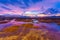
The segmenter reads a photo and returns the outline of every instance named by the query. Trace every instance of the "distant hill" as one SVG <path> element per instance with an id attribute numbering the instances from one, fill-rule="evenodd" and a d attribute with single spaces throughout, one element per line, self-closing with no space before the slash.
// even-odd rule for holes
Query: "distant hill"
<path id="1" fill-rule="evenodd" d="M 60 18 L 60 16 L 53 16 L 41 17 L 34 17 L 26 16 L 16 15 L 12 15 L 6 14 L 4 15 L 0 15 L 0 19 L 7 19 L 12 18 L 10 19 L 21 18 Z"/>

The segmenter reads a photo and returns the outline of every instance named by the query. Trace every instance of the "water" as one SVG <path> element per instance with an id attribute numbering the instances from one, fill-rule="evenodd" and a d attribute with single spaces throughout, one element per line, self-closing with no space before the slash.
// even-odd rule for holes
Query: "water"
<path id="1" fill-rule="evenodd" d="M 42 22 L 38 23 L 26 22 L 18 22 L 13 20 L 7 23 L 1 24 L 0 25 L 0 30 L 2 30 L 4 28 L 11 27 L 9 26 L 15 25 L 19 25 L 29 23 L 31 23 L 35 26 L 39 26 L 40 27 L 45 26 L 47 30 L 53 30 L 57 31 L 55 30 L 60 31 L 60 25 L 59 25 L 55 23 L 44 23 Z"/>

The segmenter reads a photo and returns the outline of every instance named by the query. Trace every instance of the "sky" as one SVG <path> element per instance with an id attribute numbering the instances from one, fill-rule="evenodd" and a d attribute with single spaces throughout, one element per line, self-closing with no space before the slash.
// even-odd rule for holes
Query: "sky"
<path id="1" fill-rule="evenodd" d="M 39 10 L 40 12 L 43 12 L 49 9 L 50 10 L 51 9 L 52 12 L 51 13 L 53 14 L 53 13 L 56 14 L 55 12 L 55 10 L 60 11 L 60 0 L 0 0 L 0 14 L 21 14 L 24 13 L 25 11 L 34 11 L 35 10 L 36 11 L 36 10 Z M 52 9 L 51 8 L 52 8 Z M 54 9 L 54 10 L 53 10 Z"/>

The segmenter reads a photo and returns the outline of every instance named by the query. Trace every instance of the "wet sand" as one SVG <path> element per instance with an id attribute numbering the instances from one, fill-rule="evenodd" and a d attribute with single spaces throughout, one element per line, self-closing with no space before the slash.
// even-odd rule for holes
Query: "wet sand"
<path id="1" fill-rule="evenodd" d="M 2 24 L 0 24 L 0 40 L 60 40 L 59 36 L 60 38 L 60 25 L 59 25 L 56 23 L 51 23 L 39 22 L 40 23 L 27 22 L 20 21 L 10 20 L 12 21 Z"/>

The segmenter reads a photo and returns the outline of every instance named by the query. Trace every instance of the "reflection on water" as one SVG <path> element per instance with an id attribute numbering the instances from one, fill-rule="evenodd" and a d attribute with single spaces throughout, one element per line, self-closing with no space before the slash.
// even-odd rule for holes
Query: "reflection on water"
<path id="1" fill-rule="evenodd" d="M 33 22 L 24 22 L 20 21 L 22 22 L 13 20 L 7 23 L 1 24 L 0 25 L 0 40 L 60 40 L 59 36 L 60 38 L 60 25 L 57 25 L 59 24 L 52 22 L 54 23 L 49 23 L 37 22 L 39 23 Z"/>

